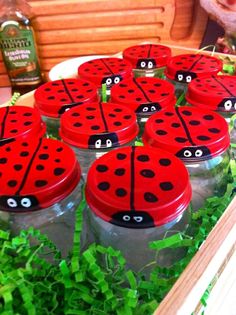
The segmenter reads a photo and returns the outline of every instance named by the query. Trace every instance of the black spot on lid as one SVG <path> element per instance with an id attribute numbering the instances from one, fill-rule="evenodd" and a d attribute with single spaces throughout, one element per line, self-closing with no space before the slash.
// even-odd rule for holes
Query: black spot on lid
<path id="1" fill-rule="evenodd" d="M 127 191 L 123 188 L 118 188 L 118 190 L 117 188 L 115 192 L 118 197 L 123 197 L 127 195 Z"/>
<path id="2" fill-rule="evenodd" d="M 46 98 L 49 100 L 54 100 L 56 98 L 54 96 L 50 96 Z"/>
<path id="3" fill-rule="evenodd" d="M 30 121 L 28 121 L 23 123 L 25 124 L 23 125 L 28 126 L 32 124 L 32 122 Z"/>
<path id="4" fill-rule="evenodd" d="M 108 169 L 108 167 L 107 166 L 103 164 L 98 164 L 100 165 L 97 165 L 96 169 L 97 171 L 102 173 L 107 171 Z"/>
<path id="5" fill-rule="evenodd" d="M 136 101 L 141 101 L 143 99 L 139 97 L 138 98 L 137 96 Z"/>
<path id="6" fill-rule="evenodd" d="M 129 93 L 134 93 L 134 90 L 133 89 L 129 89 L 128 92 Z"/>
<path id="7" fill-rule="evenodd" d="M 71 116 L 76 117 L 80 116 L 80 114 L 75 112 L 71 114 Z"/>
<path id="8" fill-rule="evenodd" d="M 123 118 L 126 120 L 128 120 L 132 118 L 132 116 L 130 115 L 125 115 Z"/>
<path id="9" fill-rule="evenodd" d="M 19 171 L 24 167 L 20 164 L 16 164 L 15 163 L 14 168 L 16 171 Z"/>
<path id="10" fill-rule="evenodd" d="M 95 125 L 91 126 L 91 129 L 94 130 L 99 130 L 100 128 L 100 126 L 98 125 Z"/>
<path id="11" fill-rule="evenodd" d="M 15 180 L 9 180 L 11 181 L 7 181 L 9 182 L 7 183 L 9 187 L 15 187 L 17 185 L 17 181 Z"/>
<path id="12" fill-rule="evenodd" d="M 118 153 L 117 156 L 118 161 L 119 160 L 123 160 L 126 159 L 127 155 L 122 153 Z"/>
<path id="13" fill-rule="evenodd" d="M 148 155 L 144 154 L 140 155 L 138 155 L 137 158 L 138 161 L 143 162 L 148 162 L 150 159 Z"/>
<path id="14" fill-rule="evenodd" d="M 32 116 L 32 113 L 28 112 L 27 112 L 23 114 L 23 116 L 27 116 L 28 117 Z"/>
<path id="15" fill-rule="evenodd" d="M 183 109 L 182 114 L 186 116 L 191 116 L 192 114 L 192 112 L 187 110 L 184 110 Z"/>
<path id="16" fill-rule="evenodd" d="M 144 199 L 148 202 L 153 203 L 158 201 L 158 200 L 157 196 L 150 192 L 145 192 L 144 195 Z"/>
<path id="17" fill-rule="evenodd" d="M 87 116 L 86 115 L 86 119 L 87 119 L 91 120 L 95 118 L 95 116 L 91 115 Z"/>
<path id="18" fill-rule="evenodd" d="M 29 152 L 27 151 L 22 151 L 20 154 L 21 157 L 27 157 L 29 154 Z"/>
<path id="19" fill-rule="evenodd" d="M 155 176 L 155 172 L 149 169 L 144 169 L 140 171 L 140 174 L 144 177 L 149 178 L 153 178 Z"/>
<path id="20" fill-rule="evenodd" d="M 125 169 L 123 168 L 118 168 L 114 171 L 115 175 L 119 176 L 123 176 L 125 173 Z"/>
<path id="21" fill-rule="evenodd" d="M 156 134 L 161 135 L 162 136 L 167 134 L 168 133 L 164 130 L 156 130 Z"/>
<path id="22" fill-rule="evenodd" d="M 60 147 L 55 150 L 58 152 L 62 152 L 63 151 L 63 147 Z"/>
<path id="23" fill-rule="evenodd" d="M 181 126 L 180 123 L 172 123 L 171 127 L 172 126 L 174 128 L 179 128 Z"/>
<path id="24" fill-rule="evenodd" d="M 38 164 L 36 167 L 37 170 L 40 171 L 44 170 L 45 168 L 42 164 Z"/>
<path id="25" fill-rule="evenodd" d="M 38 187 L 42 187 L 47 185 L 49 183 L 45 180 L 36 180 L 35 182 L 35 186 Z"/>
<path id="26" fill-rule="evenodd" d="M 202 117 L 206 120 L 212 120 L 215 118 L 211 115 L 205 115 Z"/>
<path id="27" fill-rule="evenodd" d="M 165 121 L 162 119 L 156 119 L 155 122 L 158 123 L 163 123 Z"/>
<path id="28" fill-rule="evenodd" d="M 168 116 L 173 116 L 175 114 L 171 112 L 165 112 L 165 115 Z"/>
<path id="29" fill-rule="evenodd" d="M 98 185 L 98 189 L 104 191 L 108 190 L 110 187 L 110 186 L 109 182 L 100 182 Z"/>
<path id="30" fill-rule="evenodd" d="M 167 159 L 163 158 L 159 160 L 159 164 L 162 166 L 169 166 L 171 164 L 171 160 L 166 158 Z"/>
<path id="31" fill-rule="evenodd" d="M 189 121 L 189 124 L 193 126 L 196 126 L 200 124 L 200 121 L 196 120 L 193 120 Z"/>
<path id="32" fill-rule="evenodd" d="M 169 191 L 173 189 L 173 184 L 170 182 L 161 182 L 160 184 L 160 188 L 164 191 Z"/>
<path id="33" fill-rule="evenodd" d="M 13 133 L 17 133 L 19 131 L 17 129 L 13 129 L 9 132 Z"/>
<path id="34" fill-rule="evenodd" d="M 117 112 L 122 112 L 122 109 L 118 108 L 115 108 L 114 111 Z"/>
<path id="35" fill-rule="evenodd" d="M 184 143 L 188 141 L 188 139 L 183 137 L 176 137 L 175 140 L 179 143 Z"/>
<path id="36" fill-rule="evenodd" d="M 117 126 L 121 126 L 123 124 L 121 122 L 117 121 L 113 123 L 115 124 L 113 125 Z"/>
<path id="37" fill-rule="evenodd" d="M 63 168 L 57 167 L 59 168 L 55 168 L 54 170 L 54 174 L 55 176 L 59 176 L 63 174 L 65 171 L 65 169 Z"/>
<path id="38" fill-rule="evenodd" d="M 75 127 L 81 127 L 82 125 L 82 123 L 78 122 L 77 122 L 72 125 Z"/>
<path id="39" fill-rule="evenodd" d="M 157 91 L 151 89 L 150 91 L 149 89 L 149 93 L 153 94 Z"/>
<path id="40" fill-rule="evenodd" d="M 197 136 L 197 139 L 204 141 L 210 140 L 211 138 L 205 135 L 199 135 L 201 136 Z"/>
<path id="41" fill-rule="evenodd" d="M 40 160 L 47 160 L 49 157 L 49 155 L 47 154 L 40 154 L 39 157 Z"/>
<path id="42" fill-rule="evenodd" d="M 220 133 L 220 129 L 216 128 L 209 128 L 208 131 L 212 133 L 216 133 L 214 134 L 219 133 Z"/>

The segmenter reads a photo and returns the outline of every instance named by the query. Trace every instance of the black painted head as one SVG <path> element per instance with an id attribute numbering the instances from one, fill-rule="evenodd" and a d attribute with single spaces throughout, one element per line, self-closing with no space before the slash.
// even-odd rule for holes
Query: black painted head
<path id="1" fill-rule="evenodd" d="M 31 195 L 21 196 L 12 196 L 2 195 L 4 196 L 0 196 L 0 208 L 3 210 L 7 211 L 22 212 L 30 210 L 30 211 L 37 210 L 39 209 L 39 205 L 38 201 L 36 197 Z"/>
<path id="2" fill-rule="evenodd" d="M 209 149 L 205 146 L 197 146 L 195 147 L 186 147 L 177 152 L 176 155 L 178 157 L 185 160 L 192 160 L 197 161 L 204 160 L 211 157 L 211 153 Z"/>
<path id="3" fill-rule="evenodd" d="M 175 76 L 175 80 L 182 83 L 190 83 L 193 79 L 197 77 L 196 73 L 188 71 L 177 71 Z"/>
<path id="4" fill-rule="evenodd" d="M 112 218 L 111 223 L 117 225 L 129 228 L 136 228 L 134 229 L 143 228 L 154 227 L 155 225 L 152 217 L 147 212 L 141 211 L 122 211 L 112 215 Z"/>
<path id="5" fill-rule="evenodd" d="M 236 111 L 236 97 L 230 97 L 228 98 L 224 98 L 220 103 L 217 108 L 218 109 L 222 111 Z"/>
<path id="6" fill-rule="evenodd" d="M 122 76 L 120 75 L 111 75 L 113 76 L 104 77 L 101 83 L 102 84 L 107 84 L 105 85 L 109 88 L 115 84 L 120 83 L 118 82 L 122 81 Z"/>
<path id="7" fill-rule="evenodd" d="M 136 66 L 137 69 L 143 69 L 147 70 L 151 69 L 156 68 L 156 64 L 155 60 L 150 58 L 151 59 L 145 58 L 147 59 L 139 59 Z"/>
<path id="8" fill-rule="evenodd" d="M 105 133 L 103 134 L 97 135 L 93 135 L 89 137 L 88 146 L 89 148 L 94 149 L 100 149 L 114 147 L 119 146 L 119 143 L 118 138 L 116 133 Z"/>
<path id="9" fill-rule="evenodd" d="M 63 114 L 63 113 L 72 108 L 79 105 L 83 104 L 83 102 L 74 102 L 76 103 L 67 104 L 63 105 L 58 112 L 59 115 Z"/>
<path id="10" fill-rule="evenodd" d="M 155 102 L 151 102 L 149 103 L 144 103 L 139 106 L 135 111 L 136 113 L 145 115 L 146 114 L 151 114 L 157 111 L 161 110 L 161 107 L 159 103 Z"/>

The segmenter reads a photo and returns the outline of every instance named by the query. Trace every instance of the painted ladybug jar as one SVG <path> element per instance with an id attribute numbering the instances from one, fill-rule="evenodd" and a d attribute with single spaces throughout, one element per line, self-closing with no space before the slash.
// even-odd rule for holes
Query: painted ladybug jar
<path id="1" fill-rule="evenodd" d="M 0 147 L 0 216 L 1 224 L 7 225 L 14 234 L 18 234 L 21 230 L 26 229 L 32 226 L 39 229 L 49 237 L 57 246 L 61 251 L 63 255 L 66 255 L 72 246 L 75 215 L 75 210 L 81 199 L 81 172 L 79 164 L 72 149 L 58 140 L 44 138 L 32 139 L 20 139 Z"/>
<path id="2" fill-rule="evenodd" d="M 212 111 L 186 106 L 177 107 L 172 110 L 162 111 L 152 116 L 147 122 L 143 136 L 143 143 L 154 148 L 163 148 L 174 154 L 184 162 L 189 172 L 193 193 L 192 202 L 193 210 L 196 211 L 202 206 L 207 198 L 216 194 L 221 196 L 225 191 L 229 178 L 228 172 L 229 170 L 230 154 L 229 149 L 230 141 L 227 122 L 218 114 Z"/>
<path id="3" fill-rule="evenodd" d="M 142 132 L 145 124 L 148 118 L 154 113 L 166 108 L 172 107 L 175 105 L 176 99 L 174 92 L 174 86 L 170 83 L 164 80 L 158 78 L 141 77 L 137 78 L 133 78 L 124 80 L 115 86 L 111 88 L 111 101 L 127 106 L 135 112 L 137 116 L 140 129 L 140 135 Z"/>
<path id="4" fill-rule="evenodd" d="M 73 148 L 76 154 L 81 166 L 83 176 L 86 177 L 88 169 L 92 162 L 105 153 L 117 147 L 133 144 L 138 133 L 138 125 L 136 120 L 136 116 L 132 110 L 119 104 L 98 102 L 81 105 L 81 106 L 74 108 L 62 115 L 61 120 L 60 135 L 62 140 Z"/>
<path id="5" fill-rule="evenodd" d="M 101 87 L 104 83 L 106 86 L 107 94 L 109 97 L 111 87 L 116 84 L 125 79 L 133 76 L 132 67 L 131 63 L 121 58 L 109 57 L 104 57 L 88 61 L 80 65 L 78 69 L 78 76 L 81 78 L 89 81 L 96 85 L 99 90 L 100 95 L 101 93 Z"/>
<path id="6" fill-rule="evenodd" d="M 87 235 L 83 239 L 97 242 L 105 246 L 111 246 L 121 251 L 127 261 L 127 266 L 137 271 L 143 268 L 148 270 L 147 264 L 154 261 L 161 266 L 169 266 L 182 257 L 183 249 L 179 251 L 173 249 L 163 250 L 158 253 L 148 247 L 149 242 L 162 239 L 179 231 L 184 231 L 189 224 L 189 205 L 191 198 L 191 187 L 187 170 L 182 161 L 168 152 L 161 150 L 156 150 L 146 147 L 137 147 L 131 146 L 114 150 L 102 156 L 93 163 L 88 173 L 85 194 L 88 206 L 87 210 L 88 224 Z"/>
<path id="7" fill-rule="evenodd" d="M 167 46 L 156 44 L 141 44 L 130 47 L 126 48 L 123 52 L 123 58 L 131 63 L 133 67 L 134 76 L 137 77 L 143 76 L 152 77 L 163 77 L 164 71 L 168 60 L 171 56 L 171 49 Z"/>
<path id="8" fill-rule="evenodd" d="M 85 80 L 79 79 L 64 79 L 48 82 L 44 84 L 37 88 L 34 94 L 34 106 L 39 109 L 43 119 L 46 122 L 48 135 L 58 138 L 58 131 L 60 123 L 60 118 L 63 113 L 76 106 L 89 102 L 98 100 L 97 88 L 94 84 Z"/>
<path id="9" fill-rule="evenodd" d="M 223 65 L 222 61 L 217 58 L 208 55 L 198 54 L 182 54 L 184 55 L 179 55 L 171 57 L 167 63 L 165 74 L 168 79 L 175 85 L 176 95 L 179 96 L 183 93 L 187 91 L 188 84 L 195 78 L 199 78 L 206 75 L 215 75 L 222 70 Z"/>

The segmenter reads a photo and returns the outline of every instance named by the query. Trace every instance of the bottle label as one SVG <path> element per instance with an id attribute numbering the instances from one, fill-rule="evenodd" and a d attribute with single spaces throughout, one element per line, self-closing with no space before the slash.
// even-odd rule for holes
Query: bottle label
<path id="1" fill-rule="evenodd" d="M 35 47 L 33 31 L 31 27 L 27 27 L 29 29 L 21 28 L 19 23 L 15 21 L 7 21 L 2 24 L 0 28 L 0 48 L 2 52 L 4 62 L 8 71 L 9 76 L 12 83 L 17 84 L 21 84 L 30 83 L 34 84 L 41 81 L 41 74 Z"/>

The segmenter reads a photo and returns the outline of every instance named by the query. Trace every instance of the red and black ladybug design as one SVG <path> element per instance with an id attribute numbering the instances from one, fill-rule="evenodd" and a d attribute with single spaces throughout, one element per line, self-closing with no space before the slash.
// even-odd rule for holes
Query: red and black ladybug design
<path id="1" fill-rule="evenodd" d="M 0 108 L 0 146 L 14 141 L 19 138 L 24 139 L 31 136 L 34 137 L 42 137 L 46 129 L 45 124 L 42 120 L 39 111 L 36 109 L 25 106 L 8 106 Z"/>
<path id="2" fill-rule="evenodd" d="M 138 78 L 133 78 L 125 80 L 114 86 L 111 90 L 111 101 L 125 105 L 132 109 L 136 114 L 141 116 L 150 115 L 157 111 L 170 106 L 174 106 L 176 99 L 174 93 L 174 86 L 170 83 L 164 80 L 156 78 L 144 77 L 140 77 Z"/>
<path id="3" fill-rule="evenodd" d="M 122 80 L 128 78 L 132 76 L 132 65 L 127 61 L 123 59 L 119 58 L 100 58 L 91 60 L 80 65 L 78 69 L 78 73 L 79 77 L 88 80 L 92 82 L 99 87 L 103 84 L 106 84 L 107 88 L 111 88 L 115 84 L 119 83 Z"/>
<path id="4" fill-rule="evenodd" d="M 34 95 L 35 101 L 35 105 L 40 111 L 42 115 L 56 118 L 69 109 L 84 103 L 95 101 L 98 99 L 98 95 L 96 86 L 92 83 L 81 79 L 63 79 L 61 80 L 57 80 L 50 82 L 45 83 L 36 90 Z"/>
<path id="5" fill-rule="evenodd" d="M 217 111 L 228 112 L 236 112 L 236 76 L 229 76 L 225 75 L 215 76 L 206 76 L 208 77 L 199 78 L 194 80 L 189 84 L 188 89 L 186 96 L 187 101 L 191 104 L 199 107 Z"/>
<path id="6" fill-rule="evenodd" d="M 145 228 L 165 224 L 177 218 L 187 207 L 191 198 L 191 188 L 188 173 L 182 161 L 170 153 L 160 150 L 153 150 L 147 147 L 124 147 L 108 152 L 93 163 L 88 173 L 86 188 L 86 199 L 89 206 L 96 214 L 104 220 L 123 227 L 132 228 Z"/>
<path id="7" fill-rule="evenodd" d="M 143 138 L 144 143 L 154 147 L 165 149 L 173 153 L 178 157 L 185 161 L 199 161 L 208 159 L 215 156 L 219 155 L 228 149 L 230 142 L 227 123 L 223 117 L 216 113 L 211 111 L 185 106 L 181 107 L 177 107 L 172 110 L 162 111 L 152 116 L 146 123 Z"/>
<path id="8" fill-rule="evenodd" d="M 172 57 L 168 61 L 165 73 L 168 78 L 182 83 L 190 83 L 194 78 L 201 77 L 207 75 L 212 75 L 216 74 L 221 71 L 223 66 L 222 61 L 214 57 L 209 56 L 200 54 L 183 54 L 185 55 L 180 55 Z"/>
<path id="9" fill-rule="evenodd" d="M 96 150 L 116 147 L 130 142 L 134 140 L 138 133 L 138 126 L 136 120 L 136 116 L 130 109 L 119 104 L 98 102 L 100 103 L 93 103 L 85 104 L 70 110 L 62 115 L 60 126 L 60 136 L 65 142 L 77 147 L 87 149 L 96 149 Z"/>
<path id="10" fill-rule="evenodd" d="M 155 44 L 141 44 L 143 45 L 138 45 L 126 48 L 123 52 L 123 58 L 128 61 L 132 64 L 133 68 L 138 69 L 149 70 L 166 66 L 168 60 L 171 56 L 171 50 L 169 47 L 161 45 Z"/>
<path id="11" fill-rule="evenodd" d="M 0 194 L 0 210 L 18 212 L 32 211 L 48 207 L 65 198 L 73 190 L 80 180 L 80 169 L 73 150 L 61 142 L 56 140 L 41 138 L 39 139 L 21 140 L 17 140 L 13 143 L 0 147 L 0 185 L 1 189 Z"/>

